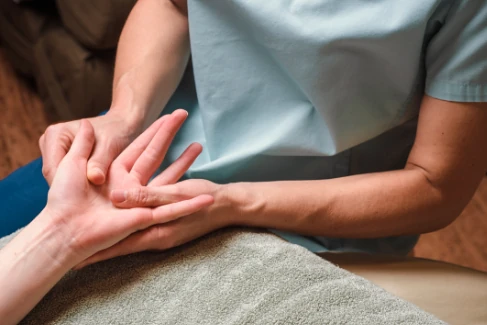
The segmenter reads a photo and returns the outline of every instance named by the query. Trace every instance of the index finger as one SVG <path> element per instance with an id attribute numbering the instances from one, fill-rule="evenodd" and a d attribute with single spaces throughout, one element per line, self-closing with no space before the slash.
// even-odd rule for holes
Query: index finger
<path id="1" fill-rule="evenodd" d="M 116 159 L 115 161 L 119 162 L 128 171 L 130 171 L 137 159 L 145 149 L 166 119 L 167 119 L 168 115 L 165 115 L 157 120 L 131 143 Z"/>
<path id="2" fill-rule="evenodd" d="M 62 160 L 68 152 L 72 144 L 72 138 L 66 135 L 61 136 L 61 132 L 51 129 L 52 129 L 48 128 L 43 136 L 43 143 L 40 145 L 43 165 L 42 172 L 45 178 L 49 185 L 51 184 L 57 169 Z"/>
<path id="3" fill-rule="evenodd" d="M 140 155 L 134 165 L 130 173 L 137 177 L 142 185 L 146 184 L 162 162 L 168 149 L 176 134 L 188 115 L 186 111 L 182 110 L 177 110 L 170 115 L 163 125 L 159 129 L 143 152 Z"/>
<path id="4" fill-rule="evenodd" d="M 93 127 L 91 123 L 87 120 L 80 120 L 80 128 L 66 156 L 68 158 L 74 159 L 78 159 L 86 163 L 90 155 L 94 145 L 95 139 L 95 132 Z"/>

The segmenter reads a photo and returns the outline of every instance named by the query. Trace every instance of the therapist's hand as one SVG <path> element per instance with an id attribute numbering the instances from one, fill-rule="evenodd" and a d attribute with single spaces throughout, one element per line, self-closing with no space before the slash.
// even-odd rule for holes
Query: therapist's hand
<path id="1" fill-rule="evenodd" d="M 105 183 L 109 166 L 114 160 L 129 144 L 139 133 L 141 129 L 141 125 L 122 114 L 109 112 L 105 115 L 88 119 L 94 129 L 94 148 L 88 161 L 87 178 L 94 184 L 100 185 Z M 77 133 L 79 132 L 81 120 L 76 120 L 49 126 L 39 140 L 39 146 L 41 150 L 43 161 L 43 166 L 42 171 L 45 178 L 50 185 L 60 163 L 69 150 Z"/>
<path id="2" fill-rule="evenodd" d="M 117 244 L 98 253 L 76 266 L 77 269 L 104 260 L 119 256 L 147 250 L 164 250 L 181 245 L 218 229 L 226 227 L 231 225 L 230 216 L 234 211 L 227 195 L 225 185 L 216 184 L 206 180 L 192 179 L 169 185 L 164 185 L 173 182 L 163 173 L 156 178 L 146 187 L 138 187 L 126 190 L 116 190 L 112 192 L 111 198 L 114 204 L 122 208 L 139 207 L 161 207 L 170 206 L 176 202 L 204 195 L 211 195 L 214 199 L 214 203 L 210 206 L 171 222 L 158 224 L 139 232 L 133 234 Z"/>
<path id="3" fill-rule="evenodd" d="M 77 263 L 96 253 L 113 245 L 134 233 L 160 223 L 165 223 L 176 220 L 183 216 L 194 213 L 212 204 L 214 199 L 209 195 L 201 195 L 171 204 L 158 207 L 145 207 L 129 209 L 120 209 L 114 206 L 108 197 L 110 191 L 108 184 L 100 187 L 92 185 L 86 178 L 86 172 L 88 161 L 95 142 L 95 132 L 92 126 L 87 120 L 80 121 L 80 127 L 68 152 L 59 165 L 50 190 L 43 220 L 57 229 L 66 246 L 77 259 Z M 132 174 L 139 180 L 136 166 L 147 166 L 152 167 L 153 159 L 159 154 L 151 144 L 155 138 L 164 133 L 164 120 L 157 122 L 128 147 L 117 159 L 116 163 L 126 168 L 128 174 Z M 178 125 L 177 117 L 169 116 L 165 120 L 176 121 Z"/>

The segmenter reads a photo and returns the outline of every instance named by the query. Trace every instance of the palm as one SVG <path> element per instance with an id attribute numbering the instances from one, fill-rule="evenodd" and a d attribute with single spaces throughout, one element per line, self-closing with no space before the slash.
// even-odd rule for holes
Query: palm
<path id="1" fill-rule="evenodd" d="M 117 178 L 117 172 L 113 172 L 112 183 L 109 182 L 100 187 L 91 184 L 86 177 L 86 162 L 63 160 L 58 169 L 49 193 L 49 207 L 55 206 L 56 215 L 70 216 L 71 220 L 65 222 L 70 240 L 83 244 L 79 248 L 81 255 L 90 255 L 97 251 L 107 248 L 131 234 L 134 226 L 144 228 L 143 221 L 147 223 L 151 218 L 152 212 L 150 208 L 141 208 L 120 210 L 114 207 L 109 197 L 109 189 L 117 184 L 119 179 L 129 184 L 136 185 L 137 181 L 126 173 L 118 172 L 121 177 Z M 71 216 L 80 216 L 75 219 Z"/>
<path id="2" fill-rule="evenodd" d="M 83 212 L 83 220 L 72 225 L 77 235 L 75 239 L 83 243 L 81 248 L 83 255 L 90 255 L 96 252 L 111 246 L 133 233 L 135 229 L 145 228 L 149 226 L 152 218 L 152 212 L 150 208 L 139 208 L 124 210 L 115 208 L 108 197 L 103 194 L 98 194 L 90 207 Z"/>
<path id="3" fill-rule="evenodd" d="M 74 162 L 67 160 L 60 164 L 48 194 L 48 201 L 51 205 L 55 205 L 59 211 L 59 207 L 63 207 L 63 213 L 73 213 L 77 211 L 83 210 L 100 196 L 101 192 L 98 190 L 94 190 L 86 177 L 86 164 L 79 162 Z"/>
<path id="4" fill-rule="evenodd" d="M 139 179 L 134 175 L 128 172 L 122 168 L 118 168 L 114 167 L 109 169 L 107 180 L 105 184 L 102 189 L 102 193 L 103 193 L 105 197 L 109 198 L 109 195 L 113 189 L 128 189 L 133 187 L 137 187 L 143 185 Z"/>
<path id="5" fill-rule="evenodd" d="M 66 225 L 68 241 L 74 243 L 80 254 L 87 257 L 97 252 L 115 244 L 134 232 L 151 226 L 156 223 L 169 221 L 182 215 L 195 212 L 198 205 L 193 203 L 179 202 L 170 207 L 119 209 L 115 207 L 110 199 L 111 192 L 114 188 L 125 189 L 145 185 L 162 161 L 170 143 L 186 116 L 174 113 L 165 119 L 164 128 L 162 119 L 156 122 L 128 147 L 120 155 L 111 165 L 106 183 L 101 186 L 96 186 L 89 183 L 86 177 L 87 159 L 93 147 L 94 135 L 91 125 L 91 141 L 83 141 L 81 133 L 77 145 L 73 144 L 72 148 L 66 157 L 61 163 L 55 176 L 49 194 L 48 208 L 53 216 L 62 224 Z M 76 156 L 76 151 L 83 152 L 85 156 L 81 155 Z"/>
<path id="6" fill-rule="evenodd" d="M 207 204 L 203 208 L 171 222 L 158 224 L 133 234 L 109 248 L 99 252 L 82 263 L 77 268 L 106 259 L 121 255 L 129 254 L 145 250 L 165 250 L 183 244 L 213 231 L 230 225 L 228 216 L 231 212 L 225 204 Z M 217 184 L 202 179 L 192 179 L 166 186 L 168 178 L 164 173 L 152 180 L 148 187 L 136 187 L 137 191 L 130 191 L 127 200 L 121 206 L 129 210 L 133 206 L 169 206 L 173 200 L 184 200 L 189 198 L 205 196 L 215 197 L 220 188 Z M 140 199 L 145 196 L 145 200 Z"/>

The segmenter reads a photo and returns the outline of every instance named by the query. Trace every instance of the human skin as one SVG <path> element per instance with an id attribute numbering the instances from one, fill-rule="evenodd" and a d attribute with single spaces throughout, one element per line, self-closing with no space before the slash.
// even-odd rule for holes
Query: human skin
<path id="1" fill-rule="evenodd" d="M 80 127 L 70 148 L 59 165 L 49 191 L 47 204 L 42 212 L 0 251 L 0 286 L 2 290 L 0 297 L 0 318 L 3 324 L 17 324 L 67 272 L 86 258 L 113 245 L 134 233 L 152 226 L 159 222 L 166 223 L 205 208 L 213 203 L 213 197 L 209 195 L 199 195 L 164 206 L 147 208 L 119 209 L 113 206 L 109 198 L 111 189 L 114 184 L 127 184 L 134 186 L 146 183 L 151 174 L 152 169 L 157 168 L 177 130 L 184 120 L 181 116 L 181 112 L 176 112 L 157 121 L 133 142 L 114 162 L 119 168 L 109 171 L 107 182 L 102 186 L 96 186 L 89 182 L 86 175 L 88 160 L 95 142 L 95 132 L 93 126 L 86 120 L 80 122 Z M 166 179 L 172 181 L 180 176 L 194 160 L 201 150 L 195 147 L 188 149 L 173 165 L 164 171 Z"/>
<path id="2" fill-rule="evenodd" d="M 471 198 L 483 176 L 487 165 L 487 110 L 486 103 L 462 103 L 445 101 L 425 96 L 420 107 L 419 122 L 416 139 L 405 167 L 401 170 L 351 176 L 327 180 L 280 182 L 235 183 L 222 185 L 203 180 L 190 180 L 172 185 L 165 181 L 155 180 L 146 187 L 120 187 L 111 197 L 114 204 L 120 207 L 149 206 L 163 205 L 196 194 L 212 194 L 216 201 L 211 207 L 167 225 L 158 225 L 132 236 L 86 261 L 81 266 L 103 259 L 147 249 L 165 249 L 176 246 L 219 228 L 235 225 L 280 229 L 307 235 L 349 238 L 372 238 L 425 233 L 445 227 L 457 217 Z M 162 1 L 140 1 L 140 6 L 167 8 L 166 13 L 172 12 L 179 22 L 173 26 L 173 39 L 166 48 L 174 47 L 174 53 L 188 53 L 187 4 L 185 0 Z M 130 59 L 123 59 L 122 54 L 130 57 L 131 43 L 138 41 L 130 36 L 137 29 L 135 21 L 155 19 L 151 24 L 158 24 L 160 17 L 142 18 L 142 11 L 134 10 L 132 17 L 134 24 L 127 24 L 124 32 L 127 36 L 119 47 L 120 71 L 132 71 L 123 66 L 132 66 Z M 164 100 L 156 96 L 159 83 L 158 75 L 153 75 L 148 82 L 136 87 L 130 87 L 131 98 L 139 98 L 140 106 L 148 107 Z M 133 44 L 139 44 L 135 58 L 142 52 L 141 58 L 160 57 L 167 52 L 155 50 L 163 47 L 154 43 L 162 42 L 162 38 Z M 116 73 L 115 82 L 123 79 L 123 73 Z M 177 67 L 183 66 L 178 59 L 174 58 Z"/>
<path id="3" fill-rule="evenodd" d="M 106 115 L 88 119 L 95 129 L 95 146 L 88 162 L 88 178 L 93 184 L 102 185 L 106 180 L 108 169 L 115 158 L 144 130 L 156 120 L 180 81 L 189 59 L 189 39 L 187 17 L 171 1 L 149 0 L 139 0 L 131 12 L 121 35 L 117 50 L 111 107 Z M 80 126 L 80 120 L 76 120 L 49 126 L 39 140 L 43 161 L 43 174 L 50 185 L 60 162 L 67 153 Z"/>
<path id="4" fill-rule="evenodd" d="M 134 235 L 91 257 L 77 267 L 82 267 L 95 262 L 148 249 L 167 249 L 190 241 L 216 229 L 233 225 L 278 229 L 305 235 L 323 236 L 339 238 L 373 238 L 426 233 L 443 228 L 456 219 L 469 201 L 485 174 L 487 163 L 487 103 L 461 103 L 444 101 L 425 96 L 421 105 L 416 139 L 405 167 L 399 170 L 358 175 L 325 180 L 236 183 L 220 185 L 204 180 L 188 180 L 172 185 L 160 185 L 157 178 L 149 186 L 115 190 L 110 198 L 118 207 L 157 206 L 173 202 L 175 198 L 182 198 L 198 194 L 217 194 L 213 206 L 167 224 L 160 224 Z"/>

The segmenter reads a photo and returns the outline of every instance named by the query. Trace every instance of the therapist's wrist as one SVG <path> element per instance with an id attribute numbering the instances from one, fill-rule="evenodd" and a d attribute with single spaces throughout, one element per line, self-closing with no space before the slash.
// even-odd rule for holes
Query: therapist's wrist
<path id="1" fill-rule="evenodd" d="M 131 128 L 136 134 L 140 133 L 149 125 L 156 119 L 158 115 L 150 114 L 149 104 L 149 100 L 141 101 L 139 97 L 138 101 L 134 87 L 134 80 L 130 75 L 126 74 L 119 79 L 113 91 L 113 97 L 111 105 L 107 115 L 121 116 L 123 117 L 127 127 Z"/>
<path id="2" fill-rule="evenodd" d="M 133 106 L 125 105 L 123 106 L 118 106 L 116 107 L 112 106 L 106 114 L 106 118 L 112 118 L 118 121 L 122 122 L 121 128 L 127 131 L 134 138 L 140 134 L 143 130 L 145 122 L 145 118 L 144 114 L 141 109 Z"/>
<path id="3" fill-rule="evenodd" d="M 252 183 L 239 182 L 237 183 L 231 183 L 224 185 L 224 191 L 227 203 L 229 207 L 228 218 L 228 224 L 231 226 L 256 226 L 255 221 L 264 210 L 264 201 L 257 194 Z"/>

